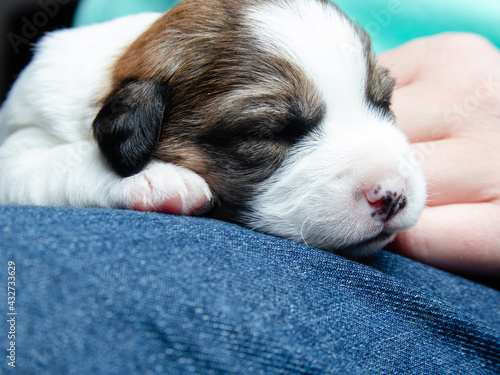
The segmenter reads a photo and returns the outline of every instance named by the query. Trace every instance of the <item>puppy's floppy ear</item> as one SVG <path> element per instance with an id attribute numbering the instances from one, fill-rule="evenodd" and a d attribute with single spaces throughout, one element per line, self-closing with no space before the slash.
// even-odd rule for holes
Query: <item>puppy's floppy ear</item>
<path id="1" fill-rule="evenodd" d="M 108 97 L 93 123 L 94 136 L 98 143 L 101 151 L 117 173 L 124 177 L 132 175 L 141 171 L 151 159 L 159 140 L 164 112 L 168 99 L 168 88 L 166 84 L 159 83 L 152 81 L 140 81 L 130 80 L 121 83 Z"/>

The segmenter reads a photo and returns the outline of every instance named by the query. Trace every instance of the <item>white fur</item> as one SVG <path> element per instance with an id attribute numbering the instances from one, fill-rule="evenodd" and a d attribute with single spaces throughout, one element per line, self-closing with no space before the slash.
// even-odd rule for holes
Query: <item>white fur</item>
<path id="1" fill-rule="evenodd" d="M 422 171 L 417 167 L 408 174 L 403 172 L 404 165 L 411 163 L 412 155 L 408 142 L 405 137 L 392 121 L 387 120 L 365 103 L 366 63 L 359 37 L 352 25 L 341 15 L 332 8 L 319 3 L 300 0 L 293 0 L 294 7 L 283 6 L 280 2 L 255 8 L 249 17 L 251 22 L 271 32 L 264 37 L 258 32 L 254 36 L 267 46 L 269 50 L 280 55 L 287 55 L 301 66 L 319 90 L 326 105 L 327 113 L 318 131 L 294 147 L 280 169 L 267 181 L 260 186 L 259 193 L 252 205 L 253 213 L 247 217 L 249 225 L 258 230 L 277 235 L 320 248 L 335 249 L 352 246 L 359 243 L 361 239 L 371 239 L 383 232 L 392 233 L 406 229 L 415 224 L 425 203 L 425 185 Z M 406 194 L 409 203 L 407 207 L 388 222 L 384 223 L 371 217 L 372 210 L 363 194 L 364 190 L 393 178 L 404 180 L 408 188 Z M 390 241 L 394 236 L 359 247 L 350 254 L 367 254 L 379 249 Z"/>
<path id="2" fill-rule="evenodd" d="M 350 119 L 359 108 L 359 102 L 364 99 L 364 91 L 366 63 L 361 42 L 349 21 L 330 5 L 312 1 L 302 0 L 295 0 L 291 2 L 274 2 L 253 8 L 248 17 L 250 23 L 255 25 L 255 38 L 268 45 L 270 50 L 276 53 L 276 48 L 280 55 L 286 55 L 297 63 L 315 83 L 315 88 L 320 91 L 326 103 L 335 103 L 335 117 Z M 359 53 L 355 56 L 349 56 L 345 51 L 346 44 Z M 265 28 L 266 33 L 259 32 Z M 328 106 L 327 110 L 333 109 Z"/>
<path id="3" fill-rule="evenodd" d="M 160 207 L 162 202 L 175 197 L 185 198 L 180 213 L 191 213 L 199 208 L 201 199 L 211 200 L 210 189 L 203 179 L 187 169 L 172 165 L 154 166 L 156 173 L 151 173 L 150 168 L 137 176 L 123 179 L 110 170 L 104 162 L 92 134 L 92 123 L 99 110 L 98 100 L 111 84 L 111 68 L 115 61 L 134 40 L 162 15 L 158 13 L 148 13 L 122 18 L 102 24 L 50 33 L 38 44 L 34 59 L 19 77 L 0 111 L 0 204 L 97 206 L 132 208 L 139 202 L 145 201 Z M 164 175 L 171 177 L 166 182 Z"/>
<path id="4" fill-rule="evenodd" d="M 249 12 L 247 20 L 250 26 L 255 28 L 255 38 L 270 51 L 295 61 L 313 82 L 326 105 L 326 114 L 318 130 L 294 146 L 280 168 L 258 187 L 259 194 L 251 203 L 252 213 L 246 217 L 248 226 L 265 232 L 326 249 L 346 248 L 387 232 L 384 238 L 357 247 L 356 253 L 369 253 L 380 248 L 393 238 L 393 233 L 407 228 L 415 223 L 425 203 L 425 185 L 421 170 L 417 166 L 409 173 L 405 166 L 411 165 L 411 149 L 405 137 L 392 122 L 365 103 L 366 63 L 359 37 L 351 24 L 333 8 L 317 2 L 301 0 L 288 0 L 256 6 Z M 99 110 L 98 101 L 108 91 L 111 84 L 111 67 L 123 50 L 158 18 L 159 13 L 126 17 L 100 25 L 52 33 L 40 42 L 34 60 L 21 75 L 0 111 L 0 204 L 64 205 L 114 207 L 154 209 L 171 199 L 180 201 L 182 207 L 178 213 L 187 214 L 203 209 L 213 198 L 206 182 L 194 173 L 184 168 L 155 161 L 136 176 L 121 178 L 110 170 L 104 162 L 91 132 L 92 122 Z M 408 207 L 386 222 L 375 219 L 363 191 L 386 181 L 395 179 L 407 185 Z"/>

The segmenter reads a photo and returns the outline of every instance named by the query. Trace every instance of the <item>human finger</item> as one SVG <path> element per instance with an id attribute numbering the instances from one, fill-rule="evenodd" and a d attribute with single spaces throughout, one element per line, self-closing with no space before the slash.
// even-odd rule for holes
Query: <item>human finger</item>
<path id="1" fill-rule="evenodd" d="M 414 156 L 413 162 L 420 165 L 426 177 L 428 196 L 427 205 L 431 207 L 461 203 L 472 203 L 487 202 L 497 199 L 500 195 L 500 176 L 498 172 L 500 168 L 499 152 L 492 146 L 488 147 L 485 142 L 479 144 L 474 138 L 451 138 L 441 141 L 412 144 Z M 401 167 L 410 168 L 410 165 Z"/>
<path id="2" fill-rule="evenodd" d="M 421 218 L 415 227 L 398 235 L 393 245 L 397 252 L 405 256 L 433 266 L 451 271 L 484 276 L 493 276 L 500 277 L 500 205 L 495 203 L 482 203 L 480 204 L 467 204 L 442 206 L 425 209 Z"/>
<path id="3" fill-rule="evenodd" d="M 450 127 L 452 118 L 446 109 L 453 108 L 453 93 L 448 92 L 446 86 L 441 84 L 438 80 L 428 78 L 426 73 L 421 72 L 422 66 L 428 66 L 422 58 L 428 45 L 420 41 L 413 41 L 393 50 L 384 53 L 378 56 L 378 62 L 389 69 L 391 77 L 396 78 L 396 86 L 392 97 L 391 106 L 396 118 L 396 122 L 412 143 L 419 142 L 425 142 L 444 138 L 449 135 Z"/>
<path id="4" fill-rule="evenodd" d="M 390 70 L 390 76 L 396 80 L 396 88 L 402 87 L 410 84 L 417 78 L 421 70 L 421 60 L 423 44 L 414 42 L 407 43 L 399 47 L 382 53 L 377 56 L 377 62 L 382 66 Z"/>
<path id="5" fill-rule="evenodd" d="M 449 121 L 446 108 L 450 108 L 451 104 L 445 98 L 449 98 L 449 93 L 443 92 L 444 90 L 434 82 L 429 82 L 424 80 L 413 83 L 395 90 L 393 94 L 391 107 L 395 115 L 397 125 L 398 125 L 408 138 L 411 143 L 434 141 L 448 137 L 453 129 L 452 125 Z"/>

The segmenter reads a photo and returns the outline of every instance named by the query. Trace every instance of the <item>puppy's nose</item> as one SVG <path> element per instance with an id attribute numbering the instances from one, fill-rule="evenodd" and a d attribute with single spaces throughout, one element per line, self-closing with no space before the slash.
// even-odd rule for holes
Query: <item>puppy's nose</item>
<path id="1" fill-rule="evenodd" d="M 394 216 L 407 205 L 407 199 L 405 195 L 406 188 L 406 184 L 404 180 L 400 178 L 395 178 L 383 181 L 363 191 L 365 197 L 372 210 L 372 214 L 371 215 L 375 220 L 385 222 Z"/>

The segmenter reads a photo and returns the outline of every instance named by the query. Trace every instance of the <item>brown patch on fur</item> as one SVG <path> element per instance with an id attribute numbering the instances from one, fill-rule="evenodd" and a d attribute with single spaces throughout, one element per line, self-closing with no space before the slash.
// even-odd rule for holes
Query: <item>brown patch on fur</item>
<path id="1" fill-rule="evenodd" d="M 193 0 L 185 0 L 166 13 L 135 41 L 117 63 L 114 69 L 114 85 L 127 78 L 168 80 L 176 76 L 187 77 L 183 73 L 203 66 L 211 57 L 209 53 L 212 48 L 214 54 L 224 53 L 226 49 L 226 43 L 234 44 L 234 38 L 240 31 L 242 27 L 237 21 L 242 19 L 242 8 L 258 1 L 228 1 L 207 0 L 203 1 Z M 203 58 L 195 61 L 194 57 Z"/>
<path id="2" fill-rule="evenodd" d="M 255 184 L 264 180 L 280 165 L 289 149 L 299 138 L 317 125 L 323 116 L 324 107 L 311 82 L 297 66 L 279 55 L 279 51 L 269 51 L 269 47 L 258 45 L 246 22 L 244 8 L 261 2 L 256 0 L 238 1 L 186 0 L 160 18 L 150 29 L 138 38 L 118 61 L 114 70 L 113 80 L 115 87 L 127 80 L 147 81 L 152 80 L 164 83 L 169 86 L 169 103 L 165 109 L 159 145 L 154 156 L 159 159 L 189 168 L 204 178 L 221 201 L 221 207 L 215 211 L 215 216 L 227 219 L 249 199 Z"/>
<path id="3" fill-rule="evenodd" d="M 367 61 L 367 79 L 365 89 L 367 98 L 369 103 L 382 110 L 384 114 L 394 117 L 390 107 L 392 95 L 395 84 L 395 80 L 389 76 L 389 70 L 379 65 L 378 64 L 372 50 L 372 44 L 369 35 L 362 29 L 358 28 L 358 32 L 363 43 L 365 56 Z"/>

